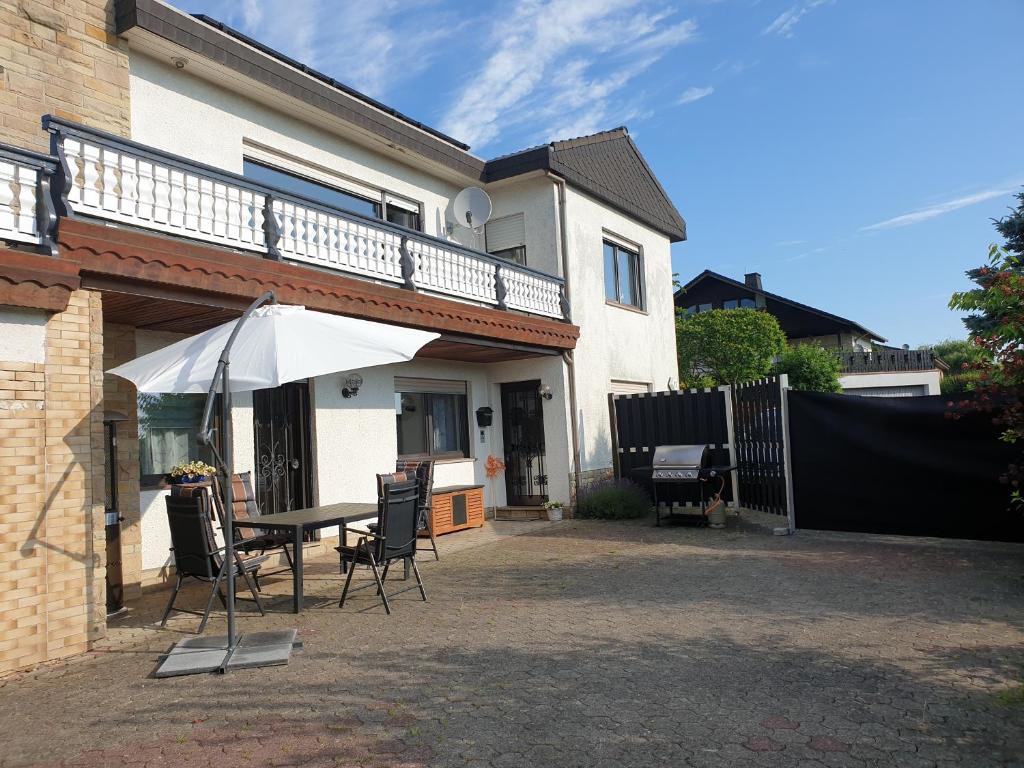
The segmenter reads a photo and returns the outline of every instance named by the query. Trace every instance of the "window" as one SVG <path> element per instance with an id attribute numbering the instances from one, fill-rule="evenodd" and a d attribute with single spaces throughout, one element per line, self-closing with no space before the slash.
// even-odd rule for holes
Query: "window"
<path id="1" fill-rule="evenodd" d="M 248 159 L 243 160 L 243 175 L 250 180 L 277 188 L 331 206 L 419 231 L 421 227 L 421 219 L 418 207 L 414 203 L 386 196 L 384 202 L 367 198 Z"/>
<path id="2" fill-rule="evenodd" d="M 754 300 L 749 298 L 740 299 L 740 308 L 755 308 L 756 304 Z"/>
<path id="3" fill-rule="evenodd" d="M 604 244 L 605 280 L 606 299 L 615 303 L 643 308 L 643 298 L 642 273 L 639 254 L 606 240 Z"/>
<path id="4" fill-rule="evenodd" d="M 491 254 L 515 263 L 521 265 L 526 265 L 526 257 L 525 246 L 505 249 L 498 251 L 492 251 Z"/>
<path id="5" fill-rule="evenodd" d="M 463 458 L 469 456 L 468 403 L 466 383 L 415 379 L 396 378 L 395 400 L 398 455 L 402 457 L 427 456 L 438 458 Z"/>
<path id="6" fill-rule="evenodd" d="M 391 223 L 414 230 L 420 231 L 420 215 L 418 211 L 411 211 L 403 207 L 399 207 L 388 201 L 386 211 L 386 220 Z"/>
<path id="7" fill-rule="evenodd" d="M 521 265 L 526 265 L 525 232 L 524 215 L 520 213 L 488 221 L 485 227 L 486 249 L 490 254 L 504 258 Z"/>
<path id="8" fill-rule="evenodd" d="M 138 398 L 138 428 L 140 448 L 140 480 L 143 485 L 157 485 L 176 464 L 197 458 L 211 464 L 213 459 L 209 447 L 199 445 L 198 438 L 206 396 L 201 394 L 161 394 L 139 393 Z"/>

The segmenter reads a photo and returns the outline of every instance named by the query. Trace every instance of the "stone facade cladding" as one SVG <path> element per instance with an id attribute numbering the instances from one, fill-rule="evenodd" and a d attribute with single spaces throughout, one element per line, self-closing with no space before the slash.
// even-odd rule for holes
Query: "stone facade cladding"
<path id="1" fill-rule="evenodd" d="M 64 262 L 28 252 L 3 250 L 0 254 L 0 304 L 47 310 L 44 362 L 0 361 L 0 673 L 81 652 L 105 634 L 105 578 L 103 384 L 103 331 L 100 293 L 80 289 L 77 272 Z M 127 137 L 130 133 L 128 45 L 113 34 L 113 4 L 106 0 L 0 0 L 0 142 L 47 153 L 50 140 L 41 127 L 40 116 L 49 113 Z M 137 504 L 138 492 L 122 475 L 122 497 Z M 138 556 L 131 525 L 127 527 L 126 557 Z"/>
<path id="2" fill-rule="evenodd" d="M 113 4 L 105 0 L 0 0 L 0 140 L 27 149 L 48 151 L 48 136 L 41 130 L 40 117 L 49 113 L 125 136 L 130 134 L 128 44 L 113 34 Z"/>
<path id="3" fill-rule="evenodd" d="M 105 633 L 104 463 L 102 409 L 102 315 L 100 294 L 79 289 L 71 295 L 66 311 L 51 315 L 46 325 L 45 363 L 0 362 L 0 610 L 0 673 L 84 651 Z"/>

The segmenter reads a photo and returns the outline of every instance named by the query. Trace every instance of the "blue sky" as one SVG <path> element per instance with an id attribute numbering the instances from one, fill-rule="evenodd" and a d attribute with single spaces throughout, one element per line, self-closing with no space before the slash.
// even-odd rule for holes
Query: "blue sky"
<path id="1" fill-rule="evenodd" d="M 209 14 L 469 144 L 481 158 L 625 124 L 688 223 L 689 240 L 673 247 L 673 264 L 683 282 L 707 267 L 738 278 L 748 271 L 761 271 L 766 289 L 856 320 L 896 343 L 921 343 L 964 335 L 958 316 L 945 308 L 950 292 L 968 287 L 962 271 L 981 263 L 996 235 L 989 219 L 1003 215 L 1024 181 L 1023 104 L 1019 82 L 1024 60 L 1018 32 L 1024 27 L 1024 4 L 1018 0 L 664 0 L 515 0 L 499 3 L 429 0 L 340 2 L 336 0 L 175 0 L 181 9 Z"/>

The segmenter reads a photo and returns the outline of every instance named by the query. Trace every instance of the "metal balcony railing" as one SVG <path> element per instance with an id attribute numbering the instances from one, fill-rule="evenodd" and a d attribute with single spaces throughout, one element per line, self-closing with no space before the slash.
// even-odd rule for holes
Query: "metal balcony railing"
<path id="1" fill-rule="evenodd" d="M 50 184 L 57 168 L 56 160 L 48 156 L 0 143 L 0 240 L 45 247 L 56 256 L 56 248 L 54 240 L 57 219 L 50 188 Z"/>
<path id="2" fill-rule="evenodd" d="M 843 351 L 839 353 L 841 369 L 843 373 L 862 373 L 916 371 L 930 370 L 941 367 L 933 353 L 927 350 L 900 350 L 888 349 L 868 352 L 854 351 Z"/>
<path id="3" fill-rule="evenodd" d="M 103 132 L 48 116 L 42 122 L 51 135 L 51 151 L 61 164 L 63 183 L 60 198 L 67 215 L 88 216 L 261 254 L 267 258 L 292 261 L 470 302 L 556 318 L 567 318 L 568 308 L 560 278 L 400 226 L 333 207 Z"/>

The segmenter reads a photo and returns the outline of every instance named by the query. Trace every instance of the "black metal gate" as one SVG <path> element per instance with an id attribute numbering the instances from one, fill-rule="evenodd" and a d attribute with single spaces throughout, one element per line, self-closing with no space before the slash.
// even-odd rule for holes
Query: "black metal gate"
<path id="1" fill-rule="evenodd" d="M 782 390 L 785 385 L 777 376 L 738 385 L 733 388 L 733 406 L 734 428 L 737 453 L 739 495 L 743 506 L 778 515 L 788 515 L 785 431 L 785 413 Z"/>
<path id="2" fill-rule="evenodd" d="M 501 385 L 503 440 L 506 466 L 505 475 L 507 504 L 513 506 L 541 506 L 548 500 L 547 492 L 548 480 L 545 467 L 545 444 L 542 402 L 539 392 L 540 382 L 535 380 Z"/>
<path id="3" fill-rule="evenodd" d="M 309 388 L 306 382 L 286 384 L 273 389 L 255 390 L 253 394 L 255 461 L 255 490 L 261 514 L 271 514 L 312 506 L 312 492 Z"/>

